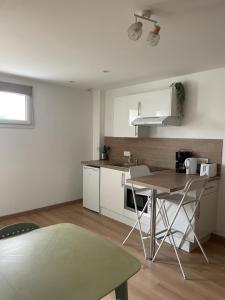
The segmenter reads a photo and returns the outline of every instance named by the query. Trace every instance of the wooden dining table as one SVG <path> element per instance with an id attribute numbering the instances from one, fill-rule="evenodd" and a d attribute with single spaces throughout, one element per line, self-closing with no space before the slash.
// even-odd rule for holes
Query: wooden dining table
<path id="1" fill-rule="evenodd" d="M 183 189 L 189 180 L 195 178 L 199 178 L 199 175 L 187 175 L 184 173 L 177 173 L 173 170 L 166 170 L 152 173 L 152 175 L 131 179 L 128 179 L 127 182 L 141 187 L 148 188 L 152 190 L 151 199 L 150 222 L 150 244 L 148 256 L 150 260 L 154 257 L 156 242 L 155 244 L 156 228 L 156 208 L 157 192 L 164 192 L 169 193 L 178 191 Z"/>
<path id="2" fill-rule="evenodd" d="M 127 280 L 140 270 L 140 264 L 138 260 L 107 239 L 81 227 L 71 224 L 64 223 L 50 226 L 43 228 L 15 237 L 0 240 L 0 300 L 95 300 L 100 299 L 115 289 L 116 299 L 127 300 L 128 298 Z"/>

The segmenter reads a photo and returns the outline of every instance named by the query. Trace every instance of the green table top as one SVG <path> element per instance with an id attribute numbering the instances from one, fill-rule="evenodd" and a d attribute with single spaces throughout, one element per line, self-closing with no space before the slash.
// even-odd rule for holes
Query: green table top
<path id="1" fill-rule="evenodd" d="M 124 282 L 140 270 L 140 264 L 138 260 L 108 240 L 81 227 L 71 224 L 59 224 L 36 230 L 32 232 L 15 237 L 6 239 L 0 241 L 0 300 L 90 300 L 99 299 L 106 295 Z"/>

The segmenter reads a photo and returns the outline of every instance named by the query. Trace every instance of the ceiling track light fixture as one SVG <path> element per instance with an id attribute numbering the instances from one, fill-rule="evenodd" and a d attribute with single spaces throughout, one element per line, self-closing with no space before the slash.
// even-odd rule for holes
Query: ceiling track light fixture
<path id="1" fill-rule="evenodd" d="M 147 42 L 150 44 L 148 45 L 154 46 L 158 45 L 160 38 L 160 37 L 159 33 L 161 28 L 160 27 L 158 24 L 158 21 L 151 19 L 152 12 L 150 11 L 152 10 L 142 10 L 140 14 L 134 13 L 135 21 L 128 29 L 128 36 L 131 40 L 135 41 L 139 40 L 142 34 L 143 29 L 142 31 L 143 26 L 142 22 L 138 21 L 138 19 L 142 19 L 148 21 L 152 23 L 154 23 L 154 28 L 151 32 L 150 30 L 147 40 Z"/>

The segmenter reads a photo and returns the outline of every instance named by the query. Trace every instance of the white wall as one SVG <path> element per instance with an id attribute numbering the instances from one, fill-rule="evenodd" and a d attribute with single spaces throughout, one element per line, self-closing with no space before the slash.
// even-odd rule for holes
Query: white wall
<path id="1" fill-rule="evenodd" d="M 151 82 L 115 89 L 105 91 L 105 135 L 109 136 L 113 135 L 113 100 L 115 96 L 119 96 L 148 91 L 164 87 L 176 81 L 181 81 L 185 83 L 186 87 L 187 97 L 185 105 L 185 115 L 182 127 L 159 127 L 151 131 L 151 136 L 156 137 L 183 138 L 202 138 L 225 139 L 225 68 L 222 68 L 213 70 L 158 81 Z M 222 175 L 220 187 L 220 195 L 218 203 L 217 233 L 225 236 L 225 147 L 224 145 L 223 154 L 223 158 Z"/>
<path id="2" fill-rule="evenodd" d="M 0 75 L 0 80 L 32 85 L 33 89 L 34 109 L 35 127 L 32 129 L 8 128 L 0 128 L 0 169 L 1 173 L 0 178 L 0 215 L 5 215 L 67 201 L 78 199 L 82 197 L 82 175 L 81 160 L 85 160 L 90 159 L 92 152 L 92 104 L 90 93 L 67 87 L 3 75 Z"/>
<path id="3" fill-rule="evenodd" d="M 92 94 L 93 104 L 93 126 L 92 131 L 93 137 L 92 135 L 93 146 L 93 150 L 92 159 L 97 160 L 100 158 L 100 154 L 103 143 L 105 114 L 104 105 L 104 94 L 102 91 L 98 90 L 94 90 Z"/>

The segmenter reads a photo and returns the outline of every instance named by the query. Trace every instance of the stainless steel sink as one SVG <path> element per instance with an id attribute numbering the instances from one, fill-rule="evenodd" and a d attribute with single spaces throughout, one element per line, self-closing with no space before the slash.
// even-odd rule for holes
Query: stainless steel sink
<path id="1" fill-rule="evenodd" d="M 121 167 L 129 167 L 137 165 L 134 163 L 130 163 L 122 162 L 120 163 L 115 163 L 111 164 L 114 166 Z"/>

